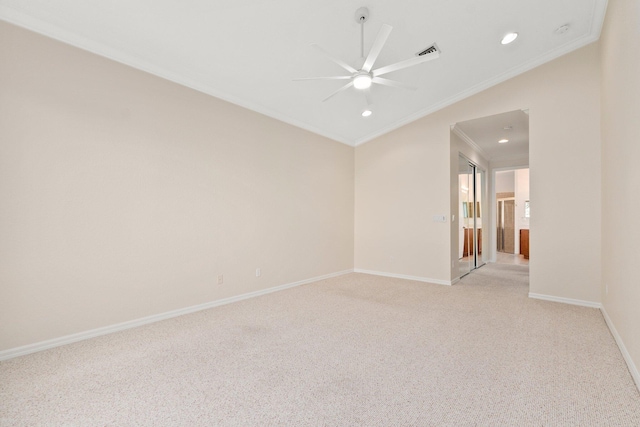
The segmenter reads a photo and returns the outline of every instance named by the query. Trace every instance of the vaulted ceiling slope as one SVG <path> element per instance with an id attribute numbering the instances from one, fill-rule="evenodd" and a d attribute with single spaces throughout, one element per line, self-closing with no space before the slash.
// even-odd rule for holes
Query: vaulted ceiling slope
<path id="1" fill-rule="evenodd" d="M 350 145 L 358 145 L 598 39 L 606 9 L 607 0 L 462 0 L 452 1 L 430 0 L 365 0 L 280 0 L 276 2 L 237 0 L 56 0 L 0 0 L 0 19 L 4 20 L 300 127 Z M 412 57 L 435 42 L 441 52 L 439 59 L 389 73 L 385 77 L 417 87 L 415 91 L 379 85 L 371 87 L 371 106 L 355 88 L 341 92 L 327 101 L 321 101 L 344 84 L 345 80 L 293 81 L 298 77 L 346 75 L 345 70 L 310 46 L 316 44 L 358 70 L 366 60 L 361 57 L 361 26 L 355 20 L 355 11 L 364 5 L 369 9 L 369 19 L 364 25 L 364 53 L 368 52 L 384 23 L 394 27 L 375 64 L 378 68 Z M 500 40 L 507 32 L 516 32 L 520 35 L 512 44 L 502 45 Z M 374 114 L 364 119 L 361 114 L 368 107 Z"/>

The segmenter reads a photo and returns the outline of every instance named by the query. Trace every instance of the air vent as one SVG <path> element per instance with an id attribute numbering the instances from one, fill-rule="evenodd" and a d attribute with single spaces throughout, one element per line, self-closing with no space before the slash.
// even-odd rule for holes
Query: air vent
<path id="1" fill-rule="evenodd" d="M 421 51 L 416 54 L 416 56 L 422 56 L 433 53 L 440 52 L 436 44 L 432 44 L 432 45 Z"/>

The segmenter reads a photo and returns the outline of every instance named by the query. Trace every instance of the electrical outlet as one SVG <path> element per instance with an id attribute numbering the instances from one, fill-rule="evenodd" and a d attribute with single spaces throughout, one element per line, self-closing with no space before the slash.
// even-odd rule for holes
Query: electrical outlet
<path id="1" fill-rule="evenodd" d="M 256 275 L 256 277 L 260 277 L 261 275 L 261 269 L 259 268 L 257 268 L 255 273 Z"/>
<path id="2" fill-rule="evenodd" d="M 217 279 L 218 285 L 224 284 L 223 283 L 223 275 L 218 275 Z"/>

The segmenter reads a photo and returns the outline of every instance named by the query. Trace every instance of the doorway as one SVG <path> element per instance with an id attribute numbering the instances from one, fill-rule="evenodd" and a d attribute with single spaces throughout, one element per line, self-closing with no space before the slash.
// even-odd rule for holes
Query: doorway
<path id="1" fill-rule="evenodd" d="M 529 261 L 529 221 L 530 217 L 529 184 L 529 168 L 525 168 L 496 170 L 494 176 L 496 217 L 495 215 L 496 237 L 496 262 L 501 263 L 528 265 Z"/>
<path id="2" fill-rule="evenodd" d="M 458 227 L 459 231 L 459 258 L 458 262 L 459 276 L 463 277 L 484 264 L 487 251 L 483 249 L 483 228 L 482 217 L 483 205 L 482 201 L 485 186 L 485 172 L 467 158 L 460 154 L 459 159 L 458 177 L 459 197 Z"/>
<path id="3" fill-rule="evenodd" d="M 497 251 L 505 253 L 514 254 L 515 252 L 515 238 L 514 234 L 515 230 L 515 197 L 509 198 L 498 198 L 497 203 Z"/>
<path id="4" fill-rule="evenodd" d="M 514 188 L 510 189 L 511 195 L 501 195 L 500 199 L 511 199 L 516 201 L 502 200 L 502 204 L 498 207 L 496 189 L 496 173 L 509 170 L 513 176 L 520 169 L 528 169 L 529 159 L 529 110 L 522 109 L 454 123 L 451 128 L 451 146 L 452 190 L 458 185 L 458 197 L 452 192 L 452 248 L 451 261 L 452 277 L 461 277 L 486 262 L 503 262 L 504 256 L 513 257 L 519 256 L 521 233 L 523 239 L 528 238 L 528 208 L 529 204 L 528 191 L 528 175 L 526 182 L 526 199 L 519 199 L 525 193 L 518 190 L 518 198 Z M 502 229 L 505 241 L 500 250 L 510 250 L 512 254 L 497 251 L 497 237 L 498 209 L 502 212 L 505 206 L 510 219 L 510 211 L 515 209 L 515 219 L 507 222 Z M 481 183 L 481 188 L 487 186 L 486 193 L 475 194 L 462 191 L 470 187 L 471 176 Z M 471 213 L 469 203 L 475 196 L 484 202 L 479 213 L 479 217 L 468 217 Z M 486 175 L 470 172 L 468 161 L 490 172 Z M 464 216 L 463 200 L 467 206 L 467 217 Z M 474 249 L 474 254 L 464 250 L 466 241 L 468 249 Z M 477 252 L 474 247 L 481 244 Z M 453 217 L 458 214 L 457 222 Z M 513 222 L 513 233 L 510 231 Z M 527 250 L 528 246 L 522 245 Z"/>

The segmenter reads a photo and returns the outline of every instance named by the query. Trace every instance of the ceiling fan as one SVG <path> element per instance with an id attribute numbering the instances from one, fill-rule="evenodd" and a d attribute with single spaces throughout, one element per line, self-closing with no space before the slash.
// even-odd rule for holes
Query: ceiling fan
<path id="1" fill-rule="evenodd" d="M 339 76 L 296 78 L 295 81 L 312 80 L 349 80 L 349 82 L 321 101 L 324 102 L 341 92 L 353 87 L 364 92 L 368 106 L 373 103 L 369 89 L 373 84 L 377 84 L 416 91 L 416 88 L 401 82 L 387 79 L 380 76 L 419 64 L 439 57 L 439 50 L 433 46 L 420 53 L 419 56 L 375 69 L 373 69 L 374 64 L 383 48 L 392 29 L 391 25 L 383 24 L 361 68 L 357 69 L 330 54 L 316 43 L 312 46 L 351 74 Z M 361 56 L 364 57 L 364 23 L 368 20 L 369 14 L 368 9 L 363 7 L 357 10 L 355 16 L 356 20 L 361 26 Z"/>

